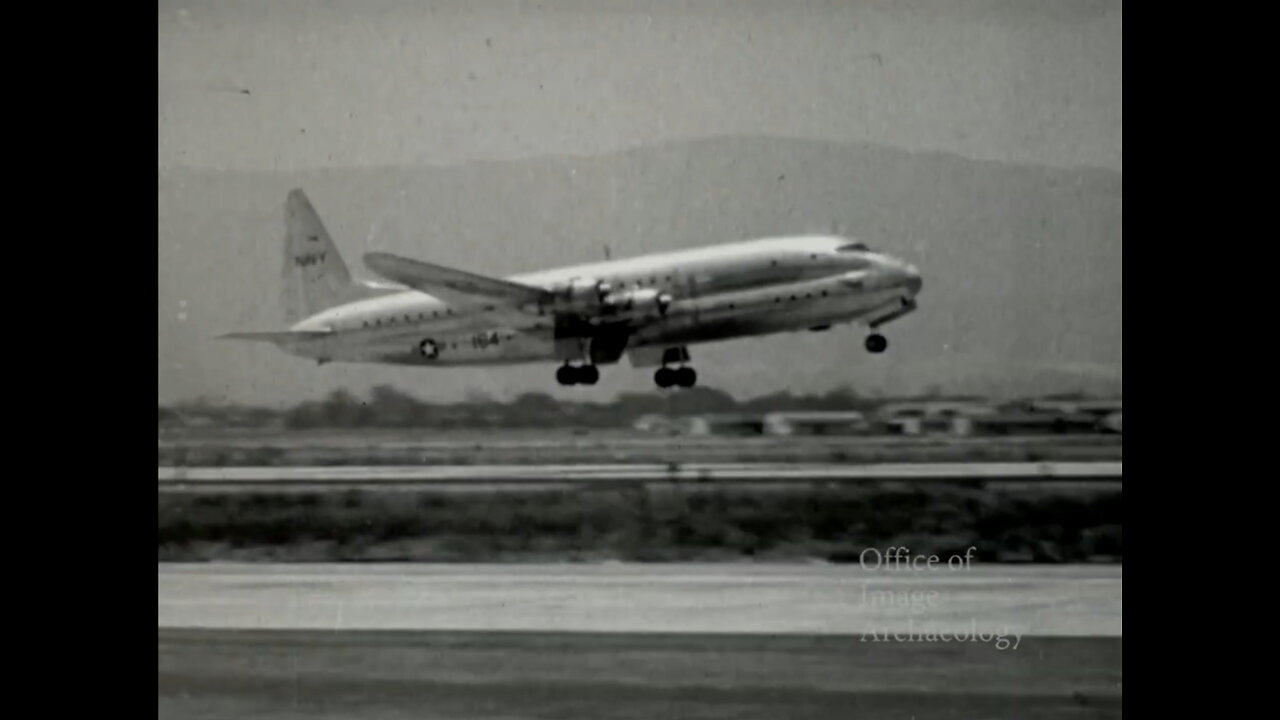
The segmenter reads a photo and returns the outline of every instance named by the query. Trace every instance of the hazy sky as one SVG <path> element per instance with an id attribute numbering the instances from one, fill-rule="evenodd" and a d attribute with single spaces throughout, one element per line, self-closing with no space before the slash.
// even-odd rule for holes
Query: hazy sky
<path id="1" fill-rule="evenodd" d="M 1073 0 L 796 1 L 792 0 L 605 1 L 457 0 L 453 2 L 269 0 L 160 1 L 159 6 L 159 164 L 286 171 L 302 167 L 458 162 L 556 153 L 585 154 L 662 140 L 744 133 L 874 142 L 911 149 L 942 149 L 973 157 L 1063 165 L 1122 166 L 1122 3 Z"/>
<path id="2" fill-rule="evenodd" d="M 1060 166 L 1098 166 L 1122 171 L 1122 3 L 1083 0 L 894 0 L 887 2 L 775 0 L 545 0 L 348 0 L 160 0 L 158 29 L 158 160 L 163 198 L 167 167 L 268 171 L 280 179 L 280 199 L 304 168 L 439 164 L 548 155 L 587 155 L 671 140 L 748 134 L 873 143 L 909 150 L 942 150 L 974 158 Z M 203 345 L 216 333 L 242 328 L 244 305 L 225 301 L 263 291 L 250 271 L 220 264 L 245 259 L 206 231 L 202 237 L 160 237 L 160 288 L 160 325 L 161 402 L 207 393 L 239 400 L 258 399 L 299 367 L 273 348 L 233 349 Z M 320 210 L 350 261 L 395 198 L 367 207 L 346 207 L 340 198 L 320 198 Z M 528 390 L 556 391 L 549 369 L 458 374 L 494 393 Z M 205 207 L 236 215 L 223 229 L 261 222 L 264 243 L 280 231 L 278 215 L 258 218 L 234 198 L 210 198 Z M 524 255 L 562 259 L 555 237 L 522 237 Z M 355 369 L 327 375 L 342 385 L 390 375 Z M 161 217 L 182 228 L 188 207 L 161 207 Z M 650 388 L 648 373 L 626 373 L 630 389 Z M 202 358 L 200 363 L 173 360 L 175 348 Z M 333 388 L 318 381 L 304 391 L 314 398 Z M 432 238 L 434 256 L 449 257 L 448 253 Z"/>

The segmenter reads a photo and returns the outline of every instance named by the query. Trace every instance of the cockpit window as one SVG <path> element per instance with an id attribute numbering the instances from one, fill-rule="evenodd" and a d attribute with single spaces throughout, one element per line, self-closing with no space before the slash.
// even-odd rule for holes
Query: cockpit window
<path id="1" fill-rule="evenodd" d="M 868 252 L 869 248 L 866 243 L 860 241 L 856 241 L 841 245 L 836 248 L 836 252 L 848 253 L 857 252 Z"/>

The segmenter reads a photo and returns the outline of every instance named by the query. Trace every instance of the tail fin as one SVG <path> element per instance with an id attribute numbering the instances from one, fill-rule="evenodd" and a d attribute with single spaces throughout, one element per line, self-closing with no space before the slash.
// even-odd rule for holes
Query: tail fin
<path id="1" fill-rule="evenodd" d="M 365 294 L 364 289 L 353 282 L 350 271 L 305 193 L 300 189 L 293 189 L 288 194 L 285 205 L 286 215 L 286 238 L 282 275 L 283 287 L 281 303 L 287 322 L 291 324 L 326 309 L 357 299 Z"/>

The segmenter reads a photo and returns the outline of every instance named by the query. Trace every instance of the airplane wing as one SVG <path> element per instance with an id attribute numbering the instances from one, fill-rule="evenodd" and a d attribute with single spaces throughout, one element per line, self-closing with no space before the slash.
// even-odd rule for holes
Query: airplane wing
<path id="1" fill-rule="evenodd" d="M 552 295 L 545 289 L 384 253 L 370 253 L 363 256 L 364 263 L 370 270 L 387 279 L 438 298 L 450 304 L 481 305 L 502 305 L 508 308 L 532 305 L 548 301 Z"/>
<path id="2" fill-rule="evenodd" d="M 290 343 L 319 338 L 328 335 L 329 331 L 319 330 L 285 330 L 281 331 L 256 331 L 234 332 L 227 333 L 217 336 L 220 339 L 230 339 L 256 341 L 275 343 Z"/>
<path id="3" fill-rule="evenodd" d="M 496 324 L 518 331 L 540 324 L 541 309 L 555 305 L 556 295 L 551 290 L 380 252 L 363 255 L 364 264 L 373 272 L 391 281 L 437 298 L 451 305 L 469 306 L 482 311 L 481 318 L 470 320 L 486 327 Z"/>

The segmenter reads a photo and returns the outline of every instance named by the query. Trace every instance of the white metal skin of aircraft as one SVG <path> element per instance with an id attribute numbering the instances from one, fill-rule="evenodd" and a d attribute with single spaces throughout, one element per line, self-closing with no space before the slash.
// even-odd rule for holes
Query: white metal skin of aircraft
<path id="1" fill-rule="evenodd" d="M 365 254 L 365 265 L 389 282 L 355 281 L 306 195 L 297 188 L 287 195 L 282 304 L 291 327 L 283 331 L 229 333 L 221 337 L 271 342 L 287 353 L 319 362 L 372 363 L 433 367 L 558 363 L 556 378 L 561 385 L 596 385 L 600 367 L 619 363 L 625 354 L 633 368 L 656 368 L 653 379 L 659 388 L 692 387 L 697 379 L 688 348 L 692 345 L 787 332 L 826 330 L 837 324 L 858 323 L 870 329 L 864 345 L 872 353 L 884 352 L 888 343 L 877 329 L 916 310 L 923 280 L 914 266 L 847 237 L 814 235 L 757 239 L 580 265 L 497 278 L 382 253 Z"/>

